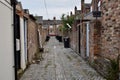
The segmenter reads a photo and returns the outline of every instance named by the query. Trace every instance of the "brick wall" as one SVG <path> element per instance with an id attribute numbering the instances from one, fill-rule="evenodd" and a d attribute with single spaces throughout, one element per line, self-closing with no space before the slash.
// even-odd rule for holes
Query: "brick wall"
<path id="1" fill-rule="evenodd" d="M 81 56 L 84 58 L 86 58 L 86 28 L 85 23 L 82 23 L 80 28 L 81 34 Z"/>
<path id="2" fill-rule="evenodd" d="M 95 28 L 94 22 L 91 27 L 93 26 L 93 28 L 91 28 L 92 32 L 92 33 L 90 32 L 91 36 L 93 41 L 90 41 L 90 54 L 92 54 L 91 56 L 94 60 L 94 66 L 97 70 L 99 72 L 104 76 L 108 75 L 107 74 L 108 65 L 109 67 L 110 65 L 109 60 L 107 58 L 113 59 L 117 59 L 118 54 L 120 54 L 120 0 L 102 0 L 101 11 L 102 11 L 102 15 L 101 20 L 99 20 L 101 24 L 101 26 L 97 25 Z M 95 54 L 99 54 L 99 57 L 98 55 L 96 56 Z"/>
<path id="3" fill-rule="evenodd" d="M 94 22 L 92 22 L 91 21 L 90 26 L 89 38 L 90 40 L 89 39 L 89 44 L 90 48 L 89 46 L 90 54 L 90 61 L 93 62 L 94 58 L 94 37 L 93 36 L 94 32 L 94 28 L 93 25 L 94 27 Z"/>
<path id="4" fill-rule="evenodd" d="M 39 43 L 38 39 L 37 26 L 37 24 L 35 23 L 36 22 L 30 19 L 28 19 L 28 59 L 29 63 L 31 63 L 35 53 L 37 52 L 39 47 L 38 48 L 39 44 L 38 41 Z"/>
<path id="5" fill-rule="evenodd" d="M 39 40 L 42 40 L 40 42 L 42 43 L 40 44 L 41 46 L 40 45 L 41 49 L 44 45 L 46 37 L 48 34 L 48 30 L 43 28 L 42 25 L 39 24 L 38 26 L 38 30 L 40 31 L 39 39 L 40 38 Z"/>
<path id="6" fill-rule="evenodd" d="M 77 29 L 77 21 L 75 21 L 72 27 L 72 31 L 70 35 L 71 42 L 70 45 L 71 43 L 71 48 L 75 51 L 77 52 L 77 45 L 78 43 L 77 38 L 78 40 L 77 34 L 78 30 Z"/>
<path id="7" fill-rule="evenodd" d="M 117 55 L 120 54 L 120 0 L 103 0 L 102 11 L 103 11 L 102 24 L 103 25 L 102 28 L 101 34 L 102 42 L 101 46 L 102 50 L 101 50 L 103 55 L 106 57 L 116 58 Z"/>
<path id="8" fill-rule="evenodd" d="M 48 34 L 48 29 L 44 28 L 42 30 L 42 43 L 44 44 L 46 37 Z"/>

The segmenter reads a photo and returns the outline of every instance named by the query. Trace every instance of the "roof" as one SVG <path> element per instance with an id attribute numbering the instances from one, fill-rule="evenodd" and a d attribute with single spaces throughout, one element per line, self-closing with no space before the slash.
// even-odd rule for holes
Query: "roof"
<path id="1" fill-rule="evenodd" d="M 43 24 L 43 16 L 35 16 L 36 20 L 37 23 L 42 24 Z"/>
<path id="2" fill-rule="evenodd" d="M 52 25 L 57 24 L 61 24 L 63 22 L 60 20 L 43 20 L 43 25 Z"/>
<path id="3" fill-rule="evenodd" d="M 89 9 L 91 5 L 91 3 L 85 3 L 85 8 Z"/>
<path id="4" fill-rule="evenodd" d="M 23 9 L 21 2 L 17 2 L 16 9 L 20 11 L 24 10 Z"/>
<path id="5" fill-rule="evenodd" d="M 31 14 L 29 16 L 32 20 L 36 21 L 35 17 Z"/>
<path id="6" fill-rule="evenodd" d="M 76 12 L 76 16 L 77 15 L 81 14 L 81 10 L 77 10 Z"/>
<path id="7" fill-rule="evenodd" d="M 24 9 L 24 13 L 25 13 L 29 14 L 29 9 Z"/>

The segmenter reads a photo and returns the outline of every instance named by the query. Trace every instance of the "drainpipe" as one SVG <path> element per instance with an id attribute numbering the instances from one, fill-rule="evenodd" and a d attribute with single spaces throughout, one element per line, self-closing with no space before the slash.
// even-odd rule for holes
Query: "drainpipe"
<path id="1" fill-rule="evenodd" d="M 17 63 L 16 58 L 17 60 L 16 53 L 16 35 L 17 31 L 16 33 L 16 26 L 17 28 L 16 23 L 16 0 L 12 0 L 13 10 L 13 23 L 14 29 L 13 27 L 14 33 L 14 70 L 15 80 L 17 80 L 18 76 L 17 78 Z"/>

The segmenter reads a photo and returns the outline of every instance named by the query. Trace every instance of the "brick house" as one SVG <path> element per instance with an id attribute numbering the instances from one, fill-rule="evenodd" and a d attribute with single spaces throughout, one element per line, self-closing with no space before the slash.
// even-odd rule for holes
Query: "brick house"
<path id="1" fill-rule="evenodd" d="M 82 19 L 83 17 L 82 18 L 83 14 L 87 14 L 90 10 L 90 4 L 86 3 L 88 4 L 84 3 L 84 1 L 80 1 L 85 5 L 80 6 L 83 7 L 81 9 L 83 10 L 77 10 L 77 7 L 74 8 L 75 12 L 74 16 L 75 18 L 75 20 L 73 24 L 72 31 L 72 35 L 70 35 L 71 41 L 71 48 L 84 58 L 85 58 L 85 54 L 86 55 L 85 53 L 86 49 L 86 39 L 85 41 L 86 37 L 86 33 L 85 30 L 86 32 L 85 23 L 86 20 Z"/>
<path id="2" fill-rule="evenodd" d="M 88 13 L 90 10 L 90 8 L 91 4 L 85 3 L 84 4 L 84 0 L 81 0 L 81 14 L 79 28 L 80 26 L 80 55 L 85 59 L 87 59 L 89 56 L 89 50 L 88 46 L 89 48 L 88 42 L 89 44 L 88 40 L 89 42 L 88 38 L 89 39 L 88 33 L 88 29 L 89 27 L 87 21 L 88 23 L 89 19 L 85 19 L 84 17 L 87 13 L 88 15 Z"/>
<path id="3" fill-rule="evenodd" d="M 119 41 L 120 35 L 120 4 L 119 6 L 120 2 L 119 0 L 111 1 L 113 0 L 91 0 L 93 1 L 89 4 L 84 3 L 84 0 L 81 0 L 81 10 L 78 11 L 76 6 L 75 8 L 75 21 L 74 21 L 71 33 L 69 34 L 70 40 L 71 48 L 78 53 L 81 57 L 90 62 L 93 67 L 102 75 L 105 77 L 108 73 L 107 74 L 108 70 L 107 70 L 110 65 L 110 60 L 108 59 L 117 59 L 118 55 L 120 55 L 120 39 Z M 98 17 L 95 17 L 96 16 Z"/>
<path id="4" fill-rule="evenodd" d="M 87 57 L 88 61 L 93 64 L 94 62 L 94 66 L 98 71 L 99 73 L 99 70 L 101 74 L 102 73 L 105 71 L 106 73 L 105 68 L 101 69 L 99 68 L 102 66 L 98 66 L 99 64 L 102 65 L 106 64 L 102 62 L 106 62 L 107 64 L 107 62 L 103 60 L 103 58 L 101 54 L 101 42 L 102 44 L 101 39 L 101 28 L 102 24 L 101 19 L 103 17 L 99 17 L 97 18 L 93 16 L 93 12 L 95 11 L 99 11 L 100 10 L 101 6 L 99 6 L 99 10 L 98 9 L 98 2 L 99 4 L 100 5 L 101 5 L 101 1 L 100 3 L 99 0 L 92 0 L 89 11 L 86 13 L 86 10 L 84 10 L 83 15 L 83 20 L 84 20 L 82 24 L 84 25 L 82 25 L 83 27 L 83 31 L 81 31 L 82 33 L 82 35 L 84 35 L 82 39 L 80 39 L 84 42 L 82 42 L 83 44 L 83 48 L 84 52 L 83 50 L 84 57 Z M 83 9 L 85 9 L 84 7 L 86 6 L 84 4 Z M 86 41 L 83 41 L 84 40 Z"/>
<path id="5" fill-rule="evenodd" d="M 74 14 L 73 15 L 71 11 L 70 16 L 74 16 L 74 19 L 75 17 L 70 33 L 69 31 L 70 42 L 70 46 L 73 50 L 79 54 L 79 39 L 78 41 L 79 37 L 79 29 L 78 25 L 80 22 L 79 17 L 80 19 L 81 10 L 78 10 L 76 6 L 75 6 L 74 10 Z"/>
<path id="6" fill-rule="evenodd" d="M 117 59 L 117 57 L 120 53 L 120 39 L 119 41 L 120 35 L 120 30 L 119 17 L 118 19 L 120 11 L 118 10 L 120 9 L 119 5 L 119 1 L 117 0 L 115 2 L 111 0 L 110 1 L 106 0 L 92 0 L 91 5 L 91 9 L 89 13 L 84 16 L 84 19 L 88 19 L 89 20 L 86 25 L 86 27 L 88 23 L 89 27 L 89 61 L 92 63 L 94 63 L 94 66 L 98 72 L 102 74 L 104 76 L 108 75 L 107 74 L 107 69 L 109 65 L 109 59 Z M 93 15 L 93 11 L 101 11 L 101 17 L 95 18 Z"/>
<path id="7" fill-rule="evenodd" d="M 101 18 L 97 18 L 97 21 L 96 20 L 95 16 L 94 18 L 92 12 L 96 10 L 97 10 L 96 7 L 98 4 L 98 3 L 100 4 L 98 0 L 97 2 L 93 0 L 91 4 L 85 3 L 84 4 L 84 0 L 82 0 L 81 3 L 82 3 L 81 8 L 81 13 L 77 14 L 79 15 L 79 19 L 78 17 L 79 20 L 77 24 L 78 27 L 77 27 L 77 30 L 79 30 L 78 28 L 79 28 L 80 26 L 80 43 L 81 44 L 77 43 L 78 44 L 81 46 L 78 48 L 82 49 L 80 51 L 81 56 L 84 58 L 91 57 L 91 54 L 89 53 L 92 53 L 93 56 L 93 52 L 95 54 L 101 53 L 97 51 L 100 51 L 100 48 L 96 48 L 96 47 L 95 45 L 99 45 L 100 42 L 98 38 L 99 36 L 99 33 L 94 33 L 96 32 L 96 28 L 95 30 L 96 27 L 92 27 L 97 25 L 95 25 L 96 23 L 97 22 L 99 26 L 100 23 L 101 25 Z M 93 50 L 92 51 L 91 46 L 89 49 L 89 45 L 92 46 Z M 97 36 L 95 37 L 96 34 L 98 34 L 98 37 Z M 78 34 L 79 32 L 77 32 L 76 36 L 77 35 L 78 35 Z M 90 44 L 96 44 L 94 45 L 94 46 Z M 88 48 L 90 51 L 90 52 L 88 52 Z M 87 38 L 89 38 L 88 42 L 87 39 Z M 79 40 L 77 39 L 78 41 L 76 42 L 79 42 Z M 87 27 L 88 25 L 88 29 Z M 89 31 L 90 29 L 90 33 Z M 77 36 L 78 38 L 79 36 Z"/>
<path id="8" fill-rule="evenodd" d="M 22 6 L 21 2 L 18 2 L 17 6 L 16 7 L 17 10 L 16 11 L 17 16 L 16 14 L 17 19 L 18 31 L 19 35 L 18 33 L 18 41 L 20 45 L 19 44 L 20 48 L 18 53 L 21 55 L 18 55 L 18 67 L 19 69 L 23 69 L 24 70 L 26 68 L 27 64 L 32 63 L 33 57 L 34 59 L 35 53 L 37 53 L 39 50 L 39 38 L 38 34 L 39 36 L 38 29 L 38 23 L 37 25 L 35 17 L 31 14 L 30 14 L 28 9 L 23 9 Z"/>
<path id="9" fill-rule="evenodd" d="M 92 0 L 90 8 L 88 12 L 88 14 L 87 12 L 84 16 L 84 19 L 88 21 L 85 22 L 85 26 L 89 28 L 87 29 L 86 30 L 87 34 L 86 32 L 86 38 L 89 38 L 84 40 L 89 40 L 87 41 L 86 41 L 86 45 L 87 43 L 86 47 L 88 44 L 89 48 L 86 48 L 86 54 L 88 54 L 88 56 L 91 62 L 95 60 L 94 59 L 95 57 L 100 55 L 100 50 L 101 52 L 100 45 L 101 41 L 99 40 L 101 40 L 100 35 L 100 30 L 99 32 L 101 25 L 101 17 L 97 17 L 97 18 L 93 16 L 93 12 L 97 10 L 97 8 L 98 2 L 100 4 L 98 1 L 94 0 Z"/>

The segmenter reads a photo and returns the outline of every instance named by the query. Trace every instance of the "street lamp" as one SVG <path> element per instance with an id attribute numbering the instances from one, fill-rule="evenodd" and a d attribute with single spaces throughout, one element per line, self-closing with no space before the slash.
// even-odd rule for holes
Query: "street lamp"
<path id="1" fill-rule="evenodd" d="M 66 23 L 67 26 L 71 29 L 72 28 L 69 23 Z"/>

